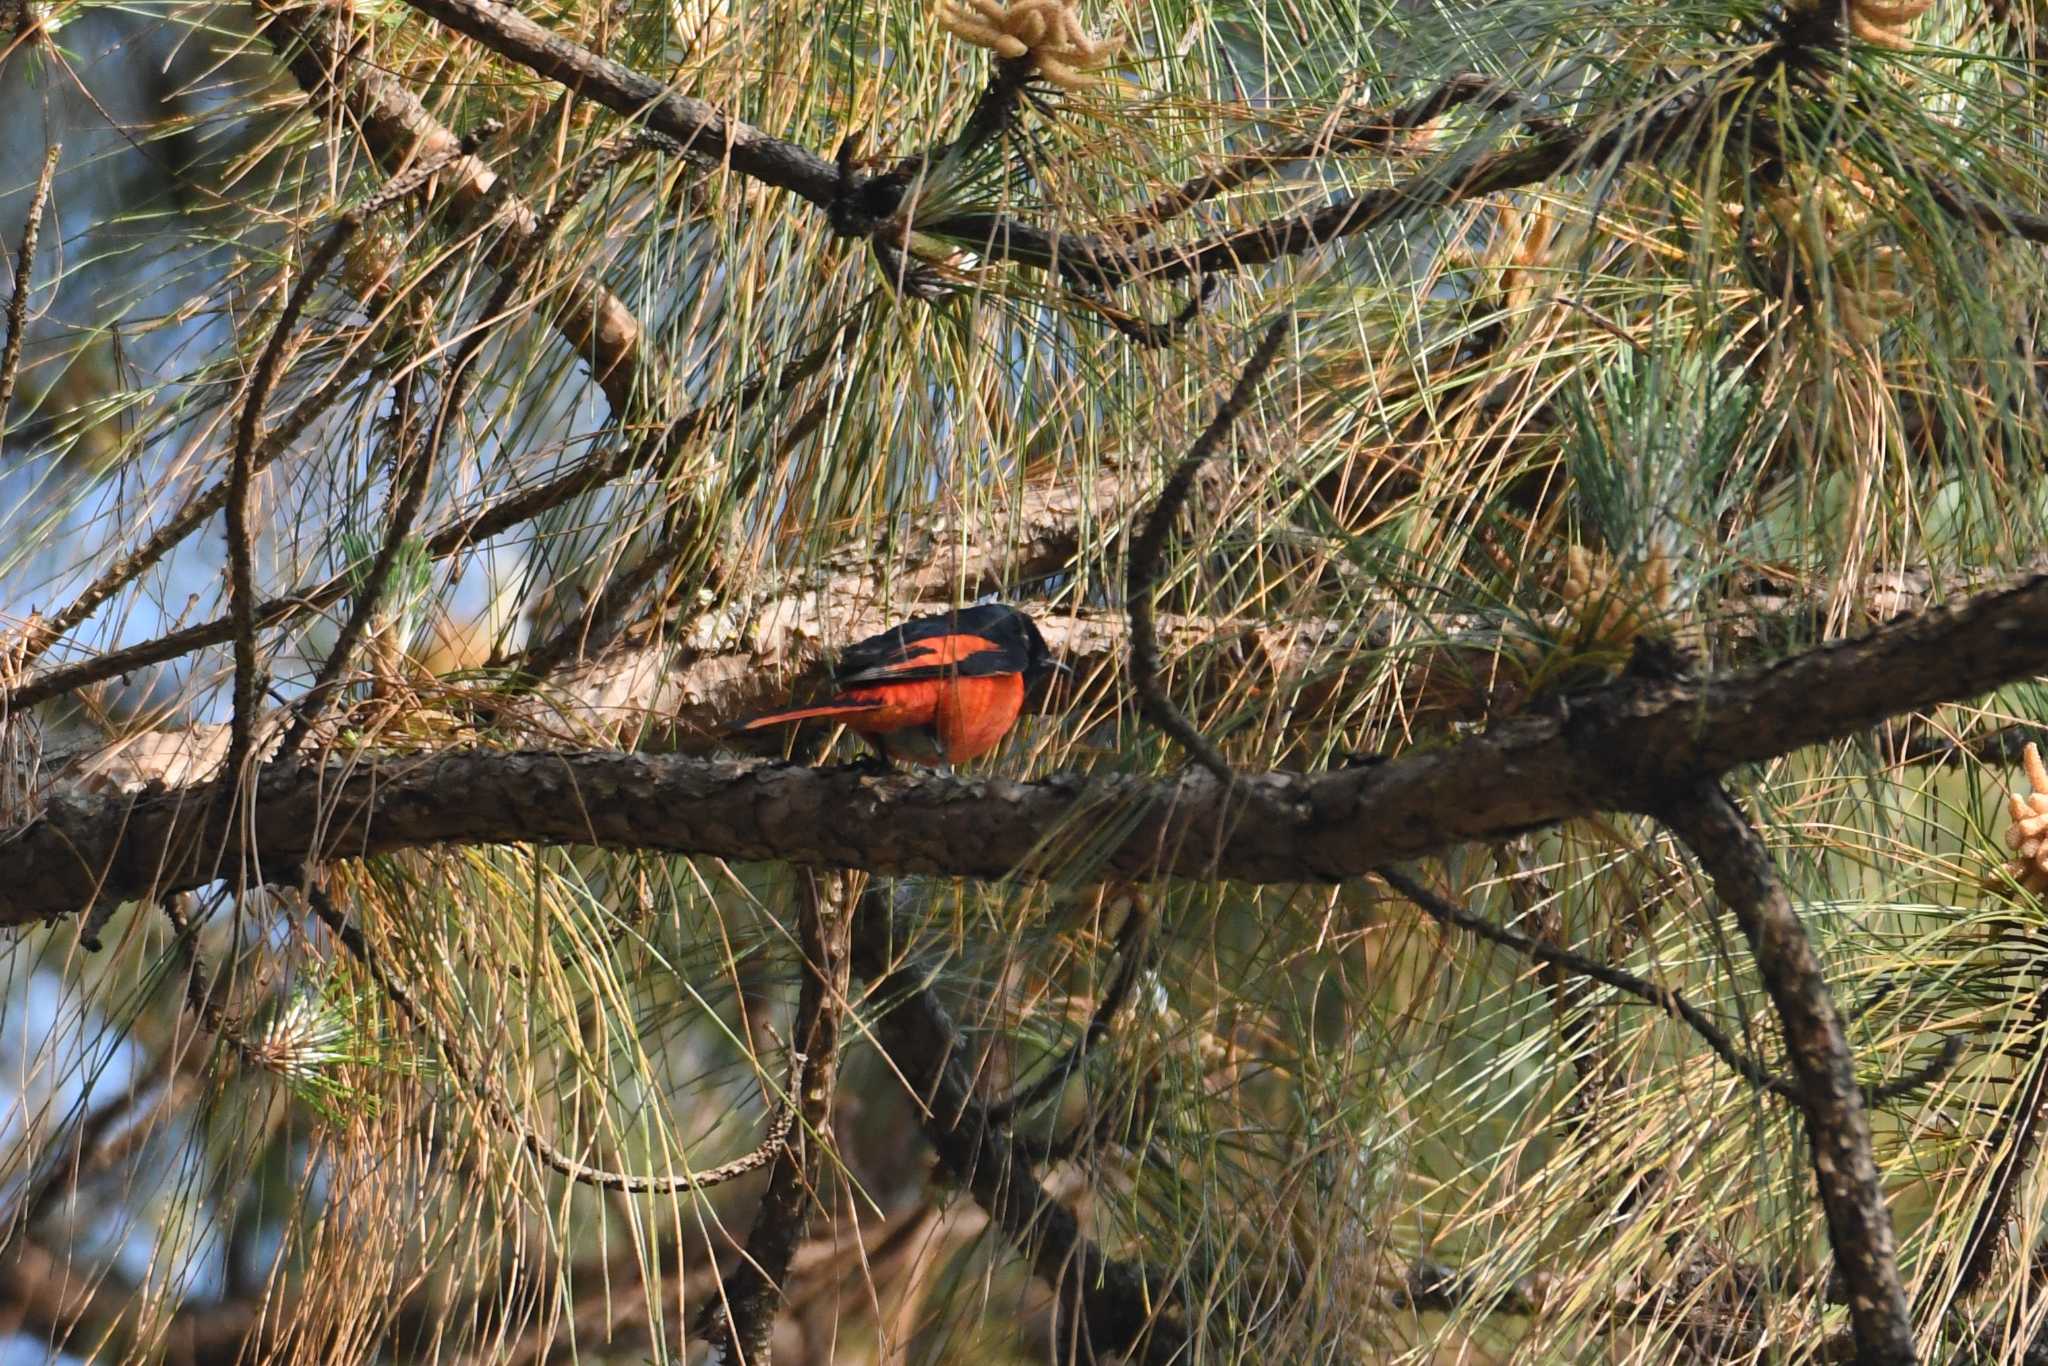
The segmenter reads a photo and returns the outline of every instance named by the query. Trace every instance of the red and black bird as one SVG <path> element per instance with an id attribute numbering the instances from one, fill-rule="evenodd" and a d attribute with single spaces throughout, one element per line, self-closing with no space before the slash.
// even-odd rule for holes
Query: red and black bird
<path id="1" fill-rule="evenodd" d="M 988 753 L 1014 725 L 1030 686 L 1057 667 L 1033 621 L 1021 611 L 1003 604 L 986 604 L 915 619 L 847 647 L 833 668 L 834 696 L 820 703 L 765 714 L 737 725 L 736 732 L 813 719 L 837 720 L 869 740 L 885 758 L 935 765 L 965 761 Z"/>

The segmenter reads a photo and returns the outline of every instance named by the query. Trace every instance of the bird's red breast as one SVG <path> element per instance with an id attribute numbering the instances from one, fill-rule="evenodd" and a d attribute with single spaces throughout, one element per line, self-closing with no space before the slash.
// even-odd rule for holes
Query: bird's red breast
<path id="1" fill-rule="evenodd" d="M 1043 643 L 1028 618 L 1008 607 L 984 606 L 954 614 L 921 618 L 853 645 L 840 658 L 837 693 L 825 702 L 751 718 L 734 729 L 744 731 L 809 719 L 834 719 L 869 738 L 889 756 L 927 764 L 962 762 L 992 751 L 1014 724 L 1022 708 L 1030 676 L 1049 666 Z"/>

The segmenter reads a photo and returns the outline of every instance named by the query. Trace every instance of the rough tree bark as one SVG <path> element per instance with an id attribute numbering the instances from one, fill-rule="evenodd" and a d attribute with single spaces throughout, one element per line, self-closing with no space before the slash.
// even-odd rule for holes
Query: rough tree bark
<path id="1" fill-rule="evenodd" d="M 1246 774 L 1228 791 L 1203 772 L 1168 778 L 1057 776 L 1036 782 L 872 774 L 859 770 L 594 752 L 509 753 L 476 750 L 347 758 L 266 774 L 244 829 L 223 827 L 210 785 L 106 798 L 54 795 L 39 818 L 0 837 L 13 876 L 0 891 L 0 926 L 75 914 L 98 902 L 166 894 L 211 880 L 249 851 L 275 867 L 455 842 L 580 844 L 905 873 L 1001 878 L 1028 872 L 1064 834 L 1095 857 L 1101 877 L 1183 876 L 1269 882 L 1336 881 L 1461 842 L 1492 839 L 1599 810 L 1656 811 L 1704 779 L 2048 669 L 2048 575 L 1931 613 L 1764 667 L 1703 681 L 1622 682 L 1568 698 L 1447 748 L 1338 772 Z"/>

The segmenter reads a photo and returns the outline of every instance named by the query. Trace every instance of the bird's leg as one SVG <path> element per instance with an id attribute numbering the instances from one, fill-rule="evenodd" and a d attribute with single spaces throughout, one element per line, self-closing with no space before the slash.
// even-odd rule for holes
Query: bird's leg
<path id="1" fill-rule="evenodd" d="M 868 748 L 848 766 L 854 770 L 878 776 L 897 775 L 901 770 L 892 760 L 883 737 L 875 735 L 866 737 Z"/>

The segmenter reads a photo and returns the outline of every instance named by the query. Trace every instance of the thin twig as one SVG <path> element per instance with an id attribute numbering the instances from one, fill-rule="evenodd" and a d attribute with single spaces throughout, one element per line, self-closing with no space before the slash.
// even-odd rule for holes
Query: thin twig
<path id="1" fill-rule="evenodd" d="M 1196 474 L 1220 445 L 1268 370 L 1293 319 L 1285 314 L 1272 323 L 1251 356 L 1232 391 L 1171 476 L 1132 543 L 1127 566 L 1126 593 L 1131 635 L 1130 673 L 1143 713 L 1154 725 L 1178 741 L 1198 763 L 1227 786 L 1233 779 L 1229 763 L 1168 697 L 1159 676 L 1160 664 L 1153 598 L 1164 540 L 1186 499 Z"/>
<path id="2" fill-rule="evenodd" d="M 59 143 L 47 147 L 42 169 L 28 209 L 16 262 L 14 288 L 7 310 L 5 343 L 0 345 L 0 437 L 4 437 L 12 394 L 15 387 L 23 342 L 33 268 L 41 226 L 62 149 Z"/>
<path id="3" fill-rule="evenodd" d="M 1003 214 L 969 214 L 918 227 L 960 240 L 987 255 L 1062 273 L 1100 292 L 1144 276 L 1162 281 L 1224 273 L 1292 254 L 1442 203 L 1541 181 L 1569 166 L 1654 155 L 1680 121 L 1699 108 L 1699 98 L 1669 101 L 1640 125 L 1599 135 L 1568 127 L 1553 128 L 1530 147 L 1472 163 L 1468 148 L 1449 152 L 1431 172 L 1385 191 L 1369 193 L 1192 246 L 1135 251 L 1115 236 L 1054 234 Z M 829 211 L 846 201 L 847 181 L 836 166 L 815 153 L 733 119 L 715 106 L 674 93 L 654 80 L 577 45 L 495 0 L 408 0 L 412 7 L 473 38 L 497 54 L 677 139 L 694 159 L 725 162 L 742 174 L 794 192 Z"/>
<path id="4" fill-rule="evenodd" d="M 1689 129 L 1709 128 L 1714 108 L 1741 99 L 1786 66 L 1810 61 L 1818 48 L 1840 45 L 1840 16 L 1825 6 L 1801 6 L 1764 24 L 1756 34 L 1770 38 L 1756 57 L 1702 88 L 1658 93 L 1641 119 L 1629 124 L 1533 122 L 1536 136 L 1528 146 L 1487 154 L 1479 137 L 1447 152 L 1421 174 L 1395 186 L 1330 201 L 1319 208 L 1238 229 L 1193 245 L 1134 249 L 1116 233 L 1072 235 L 1049 231 L 1002 213 L 974 213 L 916 225 L 970 246 L 988 257 L 1054 271 L 1101 293 L 1142 278 L 1159 282 L 1231 272 L 1286 257 L 1456 201 L 1542 182 L 1564 171 L 1651 159 L 1663 154 Z M 796 193 L 830 212 L 846 202 L 848 179 L 835 165 L 810 150 L 740 122 L 713 105 L 674 93 L 656 81 L 580 46 L 495 0 L 408 0 L 409 4 L 504 57 L 620 114 L 640 119 L 684 145 L 687 154 Z M 887 216 L 870 214 L 870 232 Z"/>
<path id="5" fill-rule="evenodd" d="M 749 381 L 731 395 L 698 406 L 647 438 L 614 446 L 531 488 L 461 512 L 423 536 L 430 559 L 445 559 L 639 468 L 671 461 L 688 441 L 751 410 L 765 396 L 778 396 L 815 374 L 836 354 L 843 337 L 858 323 L 859 313 L 850 313 L 830 326 L 819 345 L 774 373 Z M 49 670 L 0 693 L 0 707 L 18 709 L 234 638 L 235 618 L 224 616 L 73 664 Z M 349 593 L 350 577 L 340 574 L 321 585 L 260 603 L 253 614 L 258 629 L 266 629 L 332 605 Z"/>
<path id="6" fill-rule="evenodd" d="M 1959 1299 L 1974 1295 L 1988 1279 L 2010 1223 L 2014 1205 L 2038 1157 L 2048 1122 L 2048 1048 L 2042 1031 L 2048 1030 L 2048 983 L 2036 990 L 2031 1014 L 2027 1065 L 2023 1080 L 1984 1152 L 1997 1154 L 1967 1234 L 1957 1249 L 1962 1263 L 1952 1295 Z"/>
<path id="7" fill-rule="evenodd" d="M 257 672 L 256 636 L 260 617 L 253 584 L 253 532 L 249 523 L 249 504 L 262 411 L 277 375 L 285 347 L 312 291 L 324 277 L 328 267 L 365 220 L 358 214 L 344 214 L 313 253 L 287 298 L 252 375 L 239 421 L 225 500 L 229 568 L 230 610 L 228 615 L 235 662 L 231 739 L 223 769 L 227 782 L 223 793 L 231 798 L 249 754 L 260 688 Z"/>
<path id="8" fill-rule="evenodd" d="M 1134 342 L 1149 349 L 1160 349 L 1174 344 L 1199 315 L 1216 288 L 1217 280 L 1213 277 L 1204 277 L 1182 307 L 1164 322 L 1154 322 L 1101 298 L 1076 291 L 1068 296 L 1076 305 L 1105 320 L 1118 332 Z"/>
<path id="9" fill-rule="evenodd" d="M 769 1164 L 783 1151 L 797 1116 L 797 1098 L 806 1063 L 800 1052 L 791 1053 L 788 1092 L 760 1145 L 746 1155 L 708 1170 L 689 1175 L 660 1177 L 613 1171 L 588 1165 L 566 1154 L 529 1125 L 483 1068 L 477 1067 L 434 1022 L 356 926 L 343 916 L 323 887 L 314 882 L 305 888 L 306 902 L 342 948 L 372 976 L 397 1009 L 430 1039 L 454 1076 L 466 1085 L 496 1123 L 510 1131 L 530 1155 L 549 1169 L 580 1184 L 635 1194 L 672 1194 L 698 1190 L 725 1183 Z"/>
<path id="10" fill-rule="evenodd" d="M 1865 1366 L 1892 1366 L 1917 1361 L 1910 1312 L 1897 1270 L 1894 1235 L 1874 1154 L 1862 1090 L 1855 1083 L 1853 1058 L 1820 963 L 1755 829 L 1715 780 L 1672 796 L 1658 814 L 1696 857 L 1751 946 L 1762 982 L 1780 1017 L 1805 1118 L 1815 1173 L 1836 1263 L 1845 1283 L 1858 1361 Z"/>
<path id="11" fill-rule="evenodd" d="M 851 875 L 838 875 L 830 892 L 820 885 L 820 874 L 806 868 L 801 875 L 798 940 L 804 964 L 793 1039 L 799 1054 L 808 1060 L 800 1076 L 792 1080 L 802 1121 L 793 1141 L 783 1144 L 748 1237 L 744 1255 L 707 1305 L 701 1330 L 714 1343 L 714 1362 L 763 1363 L 791 1261 L 808 1228 L 822 1174 L 837 1081 L 842 1018 L 848 998 L 850 929 L 852 922 Z"/>
<path id="12" fill-rule="evenodd" d="M 516 9 L 490 0 L 407 0 L 413 8 L 470 37 L 504 57 L 676 140 L 692 160 L 717 168 L 726 168 L 797 194 L 822 208 L 832 203 L 841 183 L 834 166 L 811 150 L 763 132 L 703 100 L 678 93 L 660 81 L 621 65 L 565 38 Z"/>
<path id="13" fill-rule="evenodd" d="M 1055 1092 L 1084 1065 L 1091 1049 L 1107 1034 L 1111 1024 L 1126 1002 L 1148 958 L 1141 948 L 1152 921 L 1150 900 L 1134 889 L 1130 892 L 1130 907 L 1115 939 L 1114 953 L 1119 967 L 1095 1008 L 1086 1027 L 1057 1063 L 1046 1068 L 1037 1080 L 1016 1090 L 1010 1097 L 986 1105 L 989 1123 L 1006 1124 L 1021 1112 L 1035 1107 Z"/>
<path id="14" fill-rule="evenodd" d="M 1871 1107 L 1913 1097 L 1944 1079 L 1964 1056 L 1966 1045 L 1962 1034 L 1952 1034 L 1945 1037 L 1935 1056 L 1922 1066 L 1888 1082 L 1862 1087 L 1865 1103 Z"/>
<path id="15" fill-rule="evenodd" d="M 963 1184 L 1053 1293 L 1058 1310 L 1055 1337 L 1063 1361 L 1130 1356 L 1150 1366 L 1182 1360 L 1188 1338 L 1177 1293 L 1161 1271 L 1109 1258 L 1082 1230 L 1074 1214 L 1046 1195 L 1031 1156 L 1004 1125 L 990 1123 L 985 1107 L 975 1098 L 958 1033 L 921 972 L 904 965 L 892 947 L 893 927 L 889 898 L 872 882 L 856 903 L 852 945 L 853 971 L 867 981 L 880 1010 L 872 1028 L 921 1106 L 922 1127 L 950 1178 Z"/>
<path id="16" fill-rule="evenodd" d="M 465 336 L 450 369 L 432 431 L 417 451 L 405 450 L 411 440 L 410 422 L 398 423 L 399 458 L 393 472 L 404 471 L 406 478 L 384 539 L 348 616 L 316 679 L 301 700 L 276 758 L 282 763 L 297 752 L 345 670 L 386 589 L 397 560 L 425 501 L 434 469 L 440 466 L 448 430 L 468 395 L 477 359 L 494 325 L 505 313 L 527 270 L 569 212 L 607 172 L 629 156 L 655 146 L 674 150 L 674 143 L 659 135 L 637 130 L 613 139 L 594 154 L 565 192 L 511 252 L 477 323 Z M 509 181 L 501 178 L 493 188 L 500 194 L 509 192 Z M 461 154 L 472 154 L 467 140 Z"/>
<path id="17" fill-rule="evenodd" d="M 1377 875 L 1433 919 L 1512 950 L 1528 958 L 1604 984 L 1645 1001 L 1690 1027 L 1732 1070 L 1752 1084 L 1796 1103 L 1801 1099 L 1795 1083 L 1772 1072 L 1740 1049 L 1699 1009 L 1675 991 L 1590 958 L 1497 925 L 1462 909 L 1395 868 L 1382 868 Z"/>
<path id="18" fill-rule="evenodd" d="M 313 254 L 291 290 L 252 375 L 238 423 L 226 501 L 229 558 L 230 610 L 235 667 L 231 740 L 223 767 L 230 795 L 249 756 L 259 695 L 255 636 L 260 624 L 253 583 L 253 533 L 249 525 L 249 500 L 264 406 L 275 384 L 285 349 L 308 300 L 345 244 L 375 214 L 424 187 L 445 165 L 461 156 L 472 155 L 477 141 L 496 133 L 502 125 L 486 120 L 450 151 L 392 179 L 382 190 L 342 216 Z"/>
<path id="19" fill-rule="evenodd" d="M 194 918 L 186 912 L 193 894 L 188 893 L 163 900 L 162 911 L 174 929 L 174 946 L 185 967 L 187 975 L 186 992 L 187 1007 L 208 1032 L 219 1035 L 239 1051 L 244 1043 L 240 1019 L 228 1011 L 222 999 L 226 993 L 227 974 L 209 972 L 196 946 L 197 933 L 213 907 Z M 215 897 L 215 903 L 225 893 L 225 889 Z"/>
<path id="20" fill-rule="evenodd" d="M 1429 94 L 1397 108 L 1367 111 L 1339 120 L 1333 110 L 1320 130 L 1309 137 L 1289 139 L 1231 157 L 1217 168 L 1196 176 L 1107 228 L 1109 233 L 1134 242 L 1206 201 L 1241 187 L 1289 162 L 1377 149 L 1465 104 L 1477 102 L 1491 113 L 1526 106 L 1527 97 L 1491 78 L 1473 72 L 1450 76 Z M 1547 134 L 1555 130 L 1554 123 L 1533 115 L 1525 121 L 1532 130 Z"/>

